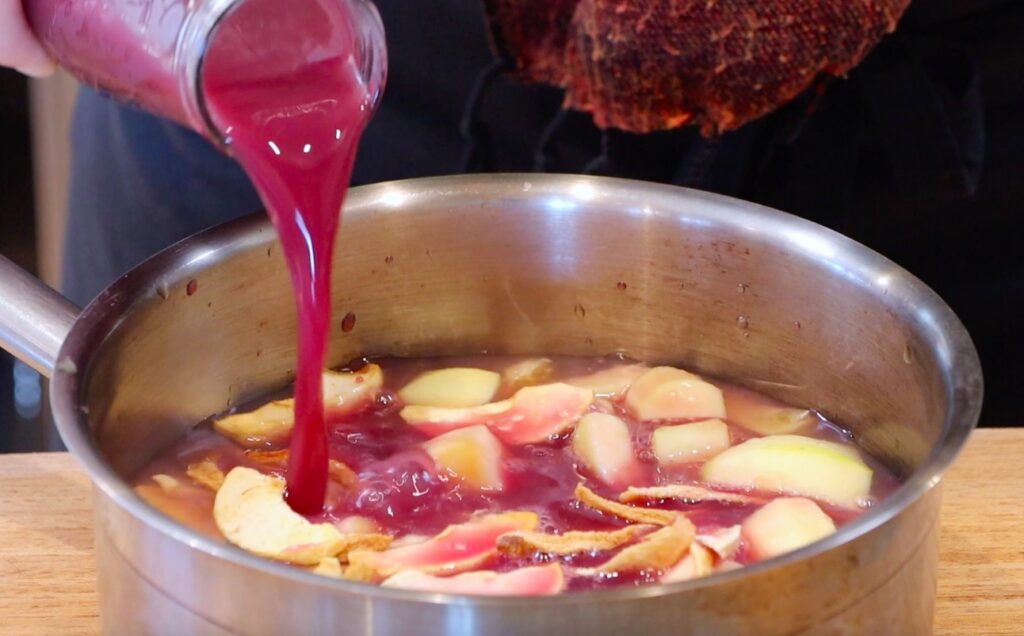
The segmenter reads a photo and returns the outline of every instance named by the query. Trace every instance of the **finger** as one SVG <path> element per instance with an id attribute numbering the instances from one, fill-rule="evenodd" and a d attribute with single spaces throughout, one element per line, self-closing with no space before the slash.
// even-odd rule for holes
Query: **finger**
<path id="1" fill-rule="evenodd" d="M 0 65 L 12 67 L 26 75 L 42 77 L 52 74 L 56 70 L 57 64 L 47 53 L 30 29 L 22 7 L 21 0 L 0 0 Z"/>

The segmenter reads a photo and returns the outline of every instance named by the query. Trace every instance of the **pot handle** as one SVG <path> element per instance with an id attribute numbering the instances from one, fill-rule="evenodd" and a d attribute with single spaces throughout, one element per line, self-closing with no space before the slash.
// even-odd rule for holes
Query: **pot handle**
<path id="1" fill-rule="evenodd" d="M 45 284 L 4 257 L 0 255 L 0 346 L 47 377 L 52 377 L 60 349 L 80 311 L 75 305 Z"/>

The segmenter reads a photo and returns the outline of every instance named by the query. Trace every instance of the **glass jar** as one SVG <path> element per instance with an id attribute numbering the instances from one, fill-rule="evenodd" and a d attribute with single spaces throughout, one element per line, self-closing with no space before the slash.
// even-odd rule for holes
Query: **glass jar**
<path id="1" fill-rule="evenodd" d="M 261 2 L 268 28 L 287 21 L 296 28 L 294 15 L 314 15 L 317 8 L 330 1 L 347 12 L 356 29 L 356 63 L 374 106 L 379 100 L 386 76 L 386 48 L 381 20 L 373 4 L 362 0 L 23 0 L 26 14 L 34 31 L 54 58 L 78 79 L 117 98 L 189 127 L 221 145 L 225 138 L 214 124 L 204 106 L 202 68 L 205 55 L 235 10 L 244 3 Z M 304 43 L 293 35 L 295 47 L 302 47 Z"/>

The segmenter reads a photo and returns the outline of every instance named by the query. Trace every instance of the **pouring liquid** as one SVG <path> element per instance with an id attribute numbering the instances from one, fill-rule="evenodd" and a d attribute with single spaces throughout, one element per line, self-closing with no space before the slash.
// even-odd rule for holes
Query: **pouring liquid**
<path id="1" fill-rule="evenodd" d="M 295 384 L 295 426 L 287 475 L 287 501 L 298 513 L 313 514 L 322 511 L 327 481 L 327 441 L 323 409 L 321 375 L 324 365 L 326 340 L 331 319 L 330 294 L 333 244 L 361 133 L 372 114 L 372 101 L 357 67 L 355 24 L 346 7 L 335 0 L 315 0 L 296 4 L 282 16 L 280 0 L 248 0 L 226 17 L 205 58 L 202 80 L 209 113 L 227 141 L 229 150 L 250 176 L 278 232 L 293 283 L 298 317 L 298 359 Z"/>

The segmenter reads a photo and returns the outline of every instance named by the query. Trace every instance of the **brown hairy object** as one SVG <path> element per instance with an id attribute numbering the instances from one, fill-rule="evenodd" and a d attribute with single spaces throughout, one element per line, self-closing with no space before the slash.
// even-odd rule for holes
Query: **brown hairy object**
<path id="1" fill-rule="evenodd" d="M 496 47 L 515 60 L 519 74 L 524 80 L 551 84 L 566 89 L 566 106 L 592 112 L 596 125 L 641 133 L 673 128 L 689 123 L 698 125 L 706 135 L 733 129 L 792 100 L 822 75 L 840 76 L 858 64 L 886 33 L 893 31 L 910 0 L 484 0 Z"/>

